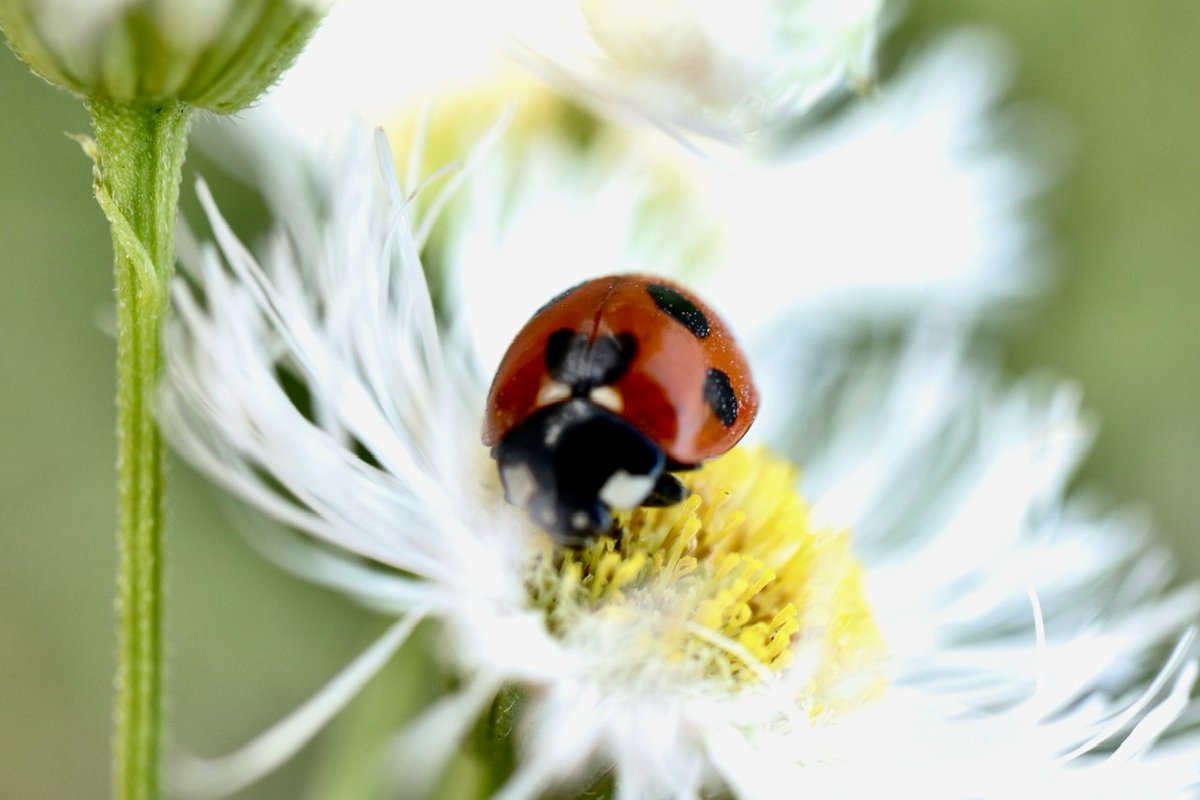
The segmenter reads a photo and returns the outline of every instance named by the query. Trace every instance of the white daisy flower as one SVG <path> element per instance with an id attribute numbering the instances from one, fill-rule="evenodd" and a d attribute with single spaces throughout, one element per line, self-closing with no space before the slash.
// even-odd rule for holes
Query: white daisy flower
<path id="1" fill-rule="evenodd" d="M 722 788 L 739 797 L 873 797 L 900 792 L 929 797 L 1173 796 L 1195 783 L 1200 753 L 1195 739 L 1176 735 L 1196 674 L 1189 624 L 1200 610 L 1197 587 L 1167 591 L 1171 562 L 1136 523 L 1064 498 L 1065 484 L 1089 437 L 1067 387 L 1006 387 L 965 357 L 955 327 L 920 329 L 903 355 L 858 367 L 835 348 L 793 368 L 785 392 L 764 400 L 794 409 L 796 427 L 759 430 L 760 439 L 797 458 L 806 474 L 761 449 L 739 448 L 686 477 L 692 497 L 677 506 L 624 513 L 620 544 L 607 537 L 577 551 L 558 549 L 501 498 L 494 466 L 478 439 L 485 385 L 468 335 L 439 330 L 412 230 L 428 230 L 390 174 L 381 182 L 361 144 L 343 156 L 292 166 L 270 197 L 281 224 L 257 259 L 237 240 L 201 186 L 216 244 L 180 248 L 195 283 L 179 283 L 163 409 L 170 436 L 185 456 L 234 493 L 309 538 L 274 541 L 274 555 L 293 569 L 397 615 L 396 626 L 284 722 L 227 759 L 190 765 L 180 777 L 194 791 L 229 792 L 281 762 L 337 712 L 424 618 L 439 620 L 461 688 L 435 704 L 399 738 L 396 756 L 404 797 L 427 793 L 468 729 L 492 707 L 508 719 L 519 760 L 498 797 L 538 797 L 551 786 L 585 787 L 610 771 L 618 798 L 693 798 Z"/>

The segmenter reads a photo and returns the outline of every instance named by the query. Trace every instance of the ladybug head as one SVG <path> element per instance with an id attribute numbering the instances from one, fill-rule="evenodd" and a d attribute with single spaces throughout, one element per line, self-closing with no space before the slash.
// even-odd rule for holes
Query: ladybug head
<path id="1" fill-rule="evenodd" d="M 513 428 L 493 449 L 508 502 L 525 508 L 533 521 L 563 544 L 577 547 L 613 530 L 612 509 L 630 509 L 639 505 L 663 505 L 677 502 L 685 494 L 681 483 L 663 471 L 667 461 L 661 449 L 625 420 L 588 400 L 576 397 L 542 408 Z"/>

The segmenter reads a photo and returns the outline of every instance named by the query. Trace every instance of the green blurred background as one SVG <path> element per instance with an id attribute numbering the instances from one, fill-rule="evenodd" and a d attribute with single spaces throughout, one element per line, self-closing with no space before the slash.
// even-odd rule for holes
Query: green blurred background
<path id="1" fill-rule="evenodd" d="M 1200 164 L 1200 5 L 1186 0 L 1102 5 L 1075 0 L 929 0 L 912 6 L 889 51 L 958 22 L 987 22 L 1009 36 L 1018 60 L 1014 99 L 1034 101 L 1063 115 L 1073 141 L 1073 165 L 1040 210 L 1059 240 L 1062 272 L 1058 285 L 1021 328 L 1006 333 L 1006 359 L 1014 374 L 1038 368 L 1076 379 L 1102 425 L 1100 438 L 1080 481 L 1112 501 L 1146 507 L 1179 554 L 1184 576 L 1200 576 L 1200 491 L 1191 483 L 1200 472 Z M 108 333 L 112 288 L 107 231 L 90 194 L 90 164 L 64 133 L 88 130 L 82 104 L 34 79 L 6 50 L 0 53 L 0 420 L 0 796 L 19 798 L 88 798 L 108 795 L 109 706 L 113 667 L 113 343 Z M 173 469 L 169 610 L 172 730 L 179 740 L 199 752 L 217 753 L 245 740 L 305 697 L 383 629 L 386 621 L 265 566 L 239 539 L 218 495 L 180 464 Z M 360 746 L 422 699 L 407 691 L 406 671 L 423 669 L 419 659 L 399 660 L 331 736 L 321 738 L 287 769 L 240 795 L 245 798 L 347 796 Z M 188 166 L 213 177 L 213 168 L 194 156 Z M 235 195 L 216 176 L 218 197 Z"/>

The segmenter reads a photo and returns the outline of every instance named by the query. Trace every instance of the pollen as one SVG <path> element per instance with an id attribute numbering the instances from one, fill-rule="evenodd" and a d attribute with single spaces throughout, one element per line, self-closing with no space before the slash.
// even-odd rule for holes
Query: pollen
<path id="1" fill-rule="evenodd" d="M 534 604 L 544 610 L 550 631 L 567 639 L 582 629 L 595 633 L 597 620 L 640 632 L 623 640 L 626 662 L 674 673 L 686 680 L 717 680 L 734 689 L 780 674 L 793 679 L 801 706 L 814 718 L 825 718 L 862 704 L 882 691 L 886 649 L 866 600 L 861 567 L 853 555 L 849 531 L 811 526 L 808 506 L 796 490 L 797 469 L 759 449 L 737 448 L 695 471 L 678 475 L 691 493 L 682 503 L 663 508 L 638 508 L 618 515 L 620 537 L 606 536 L 579 550 L 557 548 L 544 537 L 530 573 L 529 590 Z"/>

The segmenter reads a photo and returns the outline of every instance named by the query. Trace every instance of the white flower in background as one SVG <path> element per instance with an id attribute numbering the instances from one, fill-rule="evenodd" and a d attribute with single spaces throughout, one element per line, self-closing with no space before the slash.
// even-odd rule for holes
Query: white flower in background
<path id="1" fill-rule="evenodd" d="M 318 730 L 382 664 L 420 619 L 438 619 L 462 687 L 433 706 L 400 737 L 394 761 L 405 797 L 427 791 L 465 734 L 502 692 L 511 701 L 517 764 L 499 797 L 537 797 L 556 782 L 580 788 L 611 768 L 619 798 L 694 797 L 721 785 L 739 797 L 1171 797 L 1200 775 L 1200 742 L 1173 734 L 1196 676 L 1188 625 L 1200 610 L 1197 587 L 1167 591 L 1171 563 L 1135 522 L 1064 499 L 1065 483 L 1088 441 L 1072 391 L 1062 387 L 1002 388 L 991 371 L 970 364 L 954 327 L 920 327 L 901 356 L 856 362 L 834 347 L 793 367 L 779 394 L 763 400 L 793 409 L 796 426 L 760 430 L 760 439 L 799 458 L 811 507 L 795 492 L 795 470 L 758 450 L 739 449 L 688 477 L 695 496 L 677 507 L 627 514 L 621 547 L 605 540 L 578 552 L 557 551 L 500 498 L 493 464 L 478 439 L 485 383 L 463 328 L 486 322 L 450 313 L 457 327 L 440 335 L 411 229 L 426 230 L 392 177 L 381 183 L 362 144 L 296 164 L 267 184 L 279 225 L 257 261 L 233 235 L 201 189 L 217 245 L 183 248 L 197 289 L 179 282 L 163 417 L 182 454 L 238 496 L 316 541 L 283 537 L 271 549 L 289 567 L 400 617 L 393 629 L 296 713 L 228 759 L 192 764 L 179 777 L 193 791 L 228 792 L 279 763 Z"/>
<path id="2" fill-rule="evenodd" d="M 579 0 L 585 37 L 579 34 L 575 19 L 527 39 L 538 60 L 549 59 L 602 98 L 628 107 L 630 111 L 663 124 L 677 125 L 722 138 L 738 139 L 791 122 L 836 87 L 864 87 L 873 81 L 873 60 L 884 0 L 751 0 L 732 4 L 723 0 Z"/>
<path id="3" fill-rule="evenodd" d="M 19 57 L 44 79 L 84 96 L 120 103 L 171 98 L 222 113 L 243 109 L 271 85 L 295 58 L 333 0 L 0 0 L 0 23 Z"/>
<path id="4" fill-rule="evenodd" d="M 360 118 L 371 124 L 385 124 L 393 119 L 398 110 L 432 100 L 446 92 L 507 70 L 517 72 L 505 56 L 511 22 L 521 10 L 509 3 L 490 3 L 479 0 L 441 0 L 435 3 L 397 2 L 393 0 L 338 0 L 296 63 L 262 105 L 268 114 L 282 121 L 294 134 L 319 144 L 332 132 L 337 135 L 348 116 Z"/>
<path id="5" fill-rule="evenodd" d="M 507 68 L 513 56 L 548 81 L 623 117 L 647 118 L 668 129 L 693 131 L 737 142 L 793 121 L 833 89 L 871 85 L 883 0 L 756 0 L 733 3 L 722 0 L 517 0 L 500 4 L 471 0 L 444 0 L 420 5 L 383 0 L 341 0 L 270 102 L 288 122 L 318 140 L 328 128 L 331 108 L 362 115 L 374 123 L 385 123 L 389 113 L 465 83 L 474 83 Z"/>

